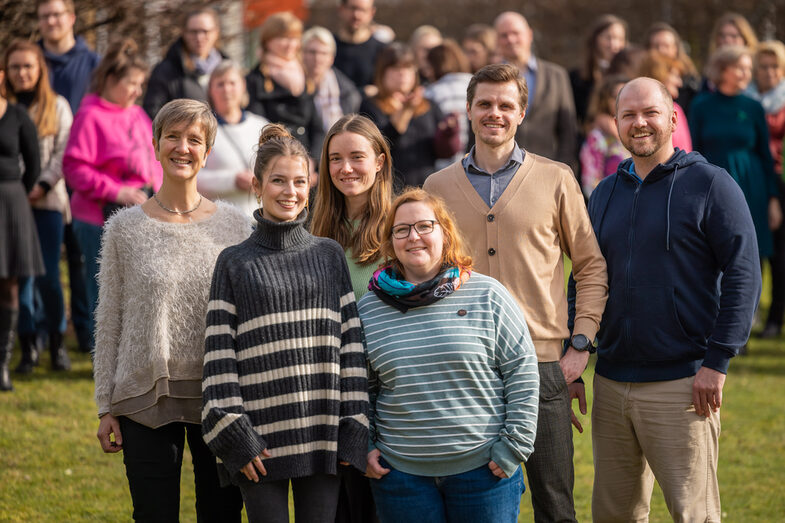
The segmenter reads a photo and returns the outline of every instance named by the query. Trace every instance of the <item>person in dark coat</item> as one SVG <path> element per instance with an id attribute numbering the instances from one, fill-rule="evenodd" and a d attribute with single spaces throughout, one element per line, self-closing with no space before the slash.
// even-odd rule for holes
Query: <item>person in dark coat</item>
<path id="1" fill-rule="evenodd" d="M 190 12 L 186 15 L 182 29 L 182 35 L 168 50 L 163 60 L 156 65 L 152 72 L 143 101 L 143 108 L 152 120 L 161 107 L 173 99 L 184 98 L 207 101 L 206 89 L 210 73 L 227 57 L 215 47 L 219 36 L 219 20 L 216 12 L 209 8 L 202 8 Z"/>
<path id="2" fill-rule="evenodd" d="M 270 121 L 280 123 L 286 127 L 293 136 L 305 146 L 312 158 L 318 158 L 325 133 L 320 116 L 314 103 L 315 84 L 307 79 L 300 58 L 301 39 L 303 31 L 303 24 L 292 12 L 280 12 L 269 16 L 261 27 L 260 42 L 262 54 L 261 60 L 246 77 L 246 81 L 249 98 L 248 110 L 266 118 Z"/>

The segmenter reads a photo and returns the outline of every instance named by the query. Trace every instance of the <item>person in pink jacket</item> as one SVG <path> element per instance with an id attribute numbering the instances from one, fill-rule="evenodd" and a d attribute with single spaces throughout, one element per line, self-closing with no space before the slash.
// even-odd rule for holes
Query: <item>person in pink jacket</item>
<path id="1" fill-rule="evenodd" d="M 71 205 L 74 231 L 85 259 L 91 340 L 94 329 L 94 314 L 98 291 L 96 279 L 101 235 L 105 219 L 113 212 L 127 206 L 144 203 L 152 192 L 160 187 L 162 176 L 161 165 L 156 161 L 152 144 L 152 122 L 142 108 L 134 104 L 141 94 L 148 67 L 141 58 L 136 44 L 129 39 L 113 43 L 94 73 L 90 93 L 84 97 L 75 117 L 63 159 L 63 171 L 66 182 L 72 192 Z"/>

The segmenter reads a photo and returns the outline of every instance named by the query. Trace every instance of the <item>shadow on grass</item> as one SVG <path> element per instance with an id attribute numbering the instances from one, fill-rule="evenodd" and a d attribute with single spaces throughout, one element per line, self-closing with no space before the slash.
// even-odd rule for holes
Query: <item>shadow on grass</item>
<path id="1" fill-rule="evenodd" d="M 47 371 L 44 373 L 37 373 L 24 375 L 14 374 L 12 376 L 13 381 L 21 383 L 30 382 L 34 382 L 42 380 L 65 382 L 86 380 L 93 381 L 92 370 L 89 368 L 66 371 Z"/>

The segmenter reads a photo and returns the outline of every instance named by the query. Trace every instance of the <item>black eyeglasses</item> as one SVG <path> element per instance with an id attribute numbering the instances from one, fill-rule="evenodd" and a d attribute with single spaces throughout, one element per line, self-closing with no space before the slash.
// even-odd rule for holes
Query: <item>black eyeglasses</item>
<path id="1" fill-rule="evenodd" d="M 392 236 L 396 239 L 405 239 L 409 237 L 412 227 L 420 236 L 429 234 L 434 231 L 434 226 L 438 224 L 439 222 L 435 220 L 422 220 L 412 224 L 398 224 L 393 226 L 392 231 Z"/>

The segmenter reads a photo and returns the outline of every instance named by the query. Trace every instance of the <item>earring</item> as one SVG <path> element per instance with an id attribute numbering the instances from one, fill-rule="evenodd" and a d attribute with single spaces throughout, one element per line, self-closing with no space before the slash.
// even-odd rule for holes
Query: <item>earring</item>
<path id="1" fill-rule="evenodd" d="M 307 198 L 305 202 L 305 207 L 307 212 L 308 211 L 310 214 L 309 203 L 309 199 Z"/>
<path id="2" fill-rule="evenodd" d="M 258 195 L 257 193 L 256 197 L 257 203 L 260 210 L 262 209 L 261 202 L 261 195 Z"/>

